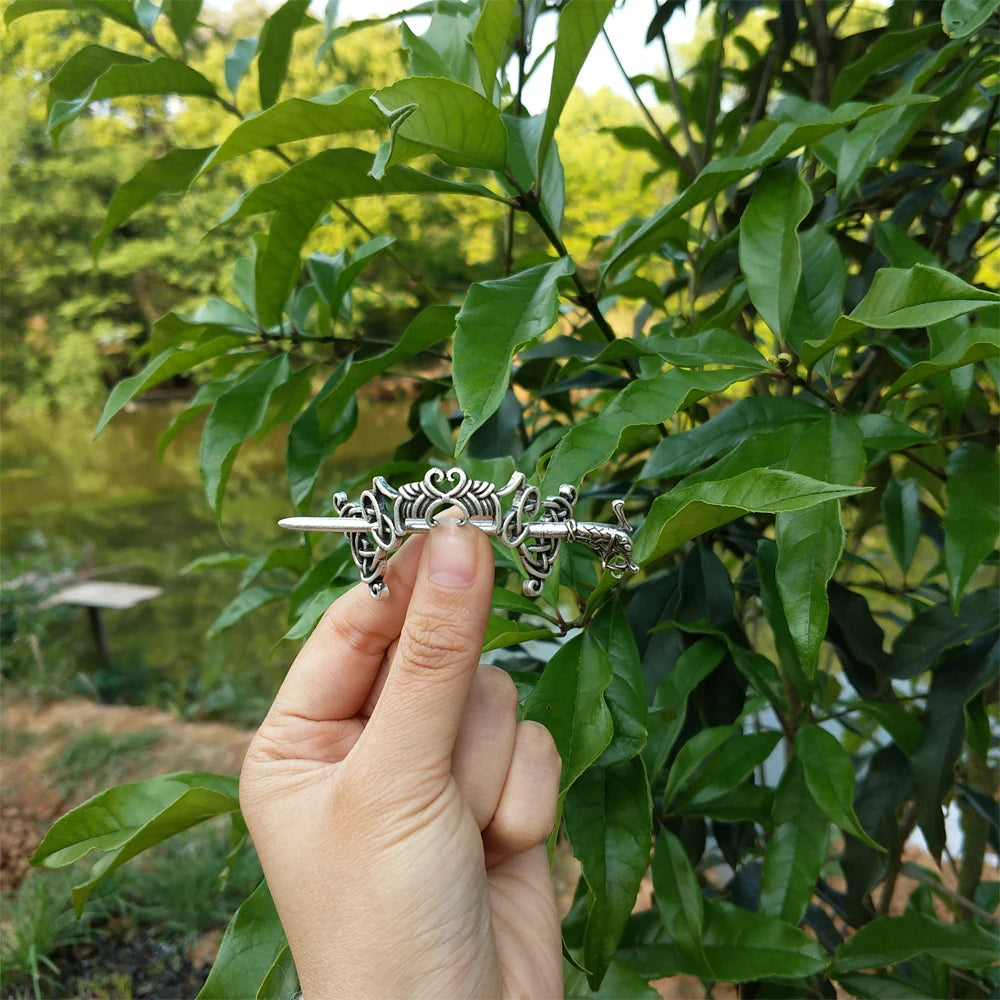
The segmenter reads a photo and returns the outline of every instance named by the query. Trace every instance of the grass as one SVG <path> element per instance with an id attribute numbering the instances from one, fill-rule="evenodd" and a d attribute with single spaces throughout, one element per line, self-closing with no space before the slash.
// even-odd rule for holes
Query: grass
<path id="1" fill-rule="evenodd" d="M 93 730 L 81 733 L 72 739 L 47 763 L 47 768 L 62 795 L 73 793 L 77 798 L 80 789 L 90 788 L 94 791 L 119 783 L 135 756 L 153 745 L 163 737 L 159 730 L 143 730 L 115 733 Z"/>

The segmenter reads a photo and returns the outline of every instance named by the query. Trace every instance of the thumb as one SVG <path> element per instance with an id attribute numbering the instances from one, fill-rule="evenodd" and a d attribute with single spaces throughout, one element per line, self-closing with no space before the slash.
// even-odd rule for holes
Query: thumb
<path id="1" fill-rule="evenodd" d="M 493 580 L 493 556 L 489 540 L 480 529 L 442 515 L 425 544 L 403 627 L 387 679 L 357 748 L 359 755 L 374 752 L 383 766 L 391 760 L 394 772 L 412 774 L 417 770 L 447 776 L 462 715 L 479 661 L 491 600 Z"/>

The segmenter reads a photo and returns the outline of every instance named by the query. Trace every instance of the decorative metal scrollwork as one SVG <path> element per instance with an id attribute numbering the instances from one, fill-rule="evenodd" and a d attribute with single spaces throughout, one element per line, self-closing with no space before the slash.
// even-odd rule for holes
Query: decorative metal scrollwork
<path id="1" fill-rule="evenodd" d="M 538 598 L 545 580 L 550 576 L 563 540 L 587 543 L 601 558 L 601 565 L 618 580 L 627 572 L 639 572 L 632 558 L 632 528 L 626 519 L 622 499 L 611 502 L 618 525 L 576 521 L 573 513 L 579 495 L 573 485 L 563 484 L 558 493 L 543 499 L 537 487 L 528 484 L 519 471 L 501 488 L 488 481 L 471 479 L 463 470 L 430 468 L 422 480 L 395 489 L 382 477 L 376 477 L 358 501 L 350 501 L 345 493 L 337 492 L 332 499 L 336 517 L 296 517 L 281 519 L 280 526 L 293 530 L 348 533 L 352 556 L 373 597 L 378 599 L 388 592 L 384 579 L 387 559 L 407 534 L 431 531 L 443 511 L 457 507 L 461 523 L 469 523 L 498 539 L 504 546 L 516 552 L 526 575 L 521 588 L 527 597 Z M 513 497 L 505 511 L 506 498 Z"/>

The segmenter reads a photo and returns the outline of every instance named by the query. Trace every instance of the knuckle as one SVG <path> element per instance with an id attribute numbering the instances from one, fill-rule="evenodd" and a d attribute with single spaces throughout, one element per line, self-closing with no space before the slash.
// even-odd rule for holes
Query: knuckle
<path id="1" fill-rule="evenodd" d="M 453 619 L 449 620 L 442 615 L 423 612 L 408 619 L 405 643 L 400 644 L 404 663 L 412 669 L 434 671 L 451 664 L 469 652 L 472 644 L 462 627 Z"/>
<path id="2" fill-rule="evenodd" d="M 353 654 L 367 658 L 383 655 L 386 644 L 385 637 L 361 626 L 346 617 L 333 605 L 324 613 L 321 624 L 330 634 L 334 641 L 345 646 Z"/>

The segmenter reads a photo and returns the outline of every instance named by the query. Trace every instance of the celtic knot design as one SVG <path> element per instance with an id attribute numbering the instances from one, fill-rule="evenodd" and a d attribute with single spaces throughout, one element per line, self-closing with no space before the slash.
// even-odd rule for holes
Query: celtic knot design
<path id="1" fill-rule="evenodd" d="M 470 522 L 516 553 L 526 575 L 521 588 L 526 597 L 538 598 L 555 565 L 561 541 L 583 542 L 601 556 L 602 567 L 619 580 L 626 572 L 639 571 L 632 558 L 632 529 L 625 517 L 623 500 L 612 501 L 617 525 L 577 521 L 573 515 L 579 494 L 574 486 L 564 483 L 556 494 L 543 498 L 538 487 L 527 483 L 524 475 L 516 471 L 504 486 L 470 478 L 463 470 L 430 468 L 421 480 L 395 488 L 382 477 L 376 477 L 356 502 L 340 491 L 332 497 L 336 518 L 288 518 L 281 522 L 284 527 L 303 530 L 341 531 L 348 533 L 352 557 L 373 597 L 379 598 L 388 593 L 384 578 L 388 557 L 409 533 L 430 531 L 445 510 L 456 510 L 461 524 Z"/>

